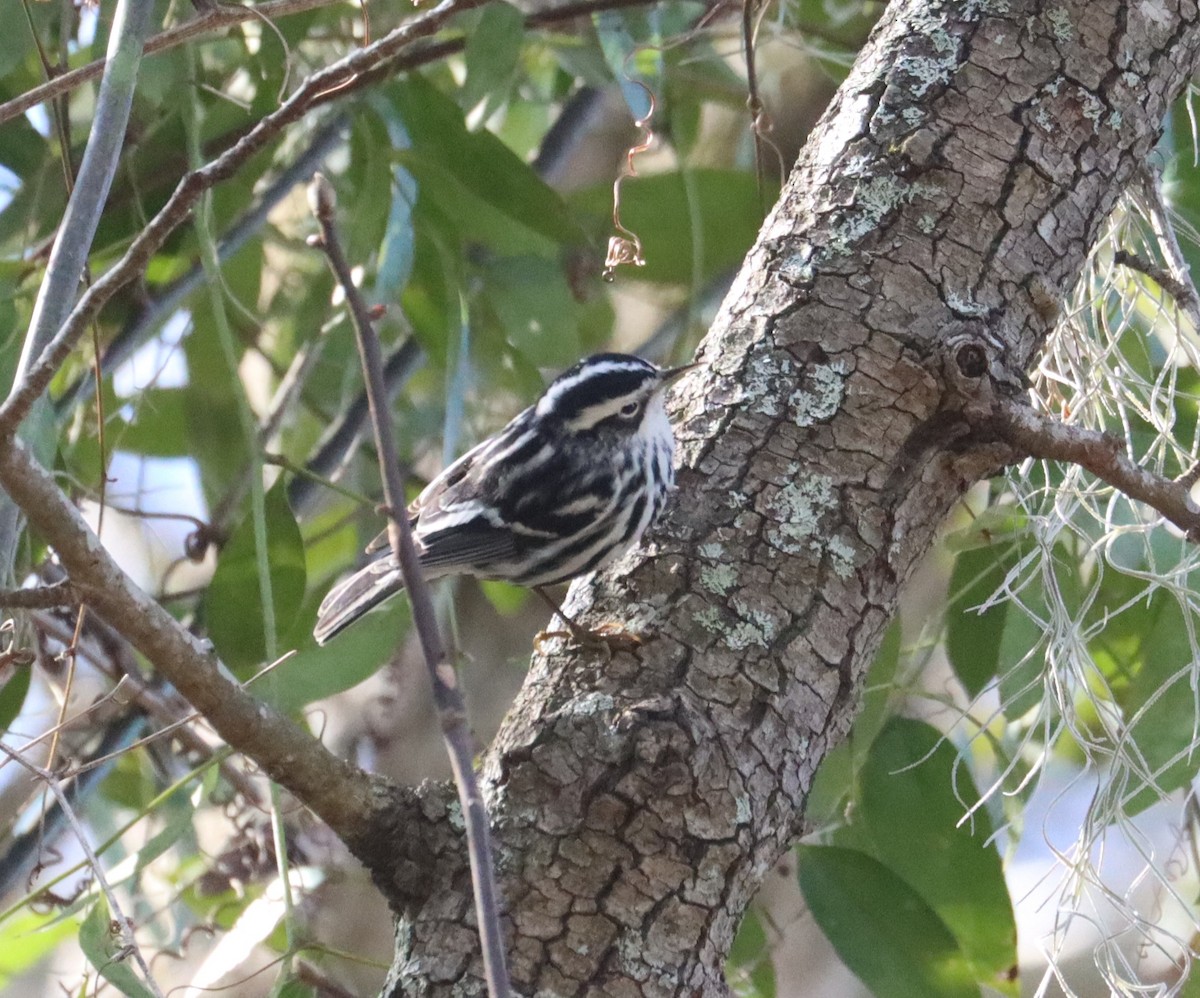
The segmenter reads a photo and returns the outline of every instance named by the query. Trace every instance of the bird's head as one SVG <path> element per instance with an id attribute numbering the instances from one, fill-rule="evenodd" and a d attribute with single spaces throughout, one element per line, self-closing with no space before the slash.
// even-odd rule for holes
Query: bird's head
<path id="1" fill-rule="evenodd" d="M 677 377 L 695 365 L 664 369 L 631 355 L 607 353 L 592 356 L 580 362 L 557 378 L 548 388 L 537 404 L 536 413 L 539 418 L 557 423 L 569 434 L 585 434 L 595 432 L 638 433 L 649 419 L 666 419 L 662 405 L 662 396 L 667 386 Z"/>

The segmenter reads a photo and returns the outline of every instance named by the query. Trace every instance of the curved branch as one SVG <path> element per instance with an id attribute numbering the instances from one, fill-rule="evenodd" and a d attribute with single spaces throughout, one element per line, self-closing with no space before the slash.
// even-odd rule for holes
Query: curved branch
<path id="1" fill-rule="evenodd" d="M 230 746 L 254 759 L 267 774 L 301 799 L 354 849 L 371 832 L 372 818 L 382 805 L 401 806 L 408 795 L 331 754 L 303 728 L 255 699 L 222 671 L 209 646 L 187 632 L 164 608 L 143 592 L 121 571 L 77 510 L 20 441 L 12 434 L 0 435 L 0 486 L 24 512 L 33 528 L 53 546 L 72 584 L 78 588 L 85 603 L 143 654 L 208 721 Z"/>
<path id="2" fill-rule="evenodd" d="M 270 0 L 258 5 L 217 4 L 182 24 L 162 32 L 146 40 L 142 55 L 149 55 L 170 49 L 204 35 L 253 19 L 271 19 L 304 12 L 323 6 L 331 5 L 338 0 Z M 106 59 L 99 59 L 55 77 L 0 105 L 0 125 L 18 117 L 37 105 L 70 92 L 85 83 L 101 75 L 106 65 Z"/>
<path id="3" fill-rule="evenodd" d="M 82 296 L 51 342 L 25 376 L 17 381 L 0 409 L 0 433 L 8 433 L 18 425 L 72 351 L 100 308 L 144 267 L 174 229 L 185 220 L 202 193 L 234 174 L 249 158 L 262 150 L 288 125 L 300 119 L 318 98 L 338 89 L 358 75 L 390 57 L 413 42 L 437 32 L 452 16 L 480 5 L 485 0 L 443 0 L 437 6 L 405 23 L 374 43 L 356 51 L 309 77 L 285 102 L 259 122 L 226 151 L 206 165 L 184 176 L 167 202 L 130 245 L 121 259 Z"/>
<path id="4" fill-rule="evenodd" d="M 1023 456 L 1077 464 L 1133 499 L 1144 503 L 1159 512 L 1194 542 L 1200 542 L 1200 509 L 1191 498 L 1191 483 L 1186 476 L 1176 481 L 1151 473 L 1128 457 L 1122 442 L 1110 434 L 1064 423 L 1034 410 L 1025 404 L 1008 400 L 999 402 L 982 418 L 981 427 L 989 436 L 1009 444 Z"/>

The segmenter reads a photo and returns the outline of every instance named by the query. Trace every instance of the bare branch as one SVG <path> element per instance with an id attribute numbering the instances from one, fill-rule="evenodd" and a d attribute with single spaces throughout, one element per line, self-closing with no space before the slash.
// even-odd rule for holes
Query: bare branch
<path id="1" fill-rule="evenodd" d="M 52 585 L 10 590 L 0 590 L 0 609 L 44 609 L 76 606 L 83 600 L 78 589 L 69 582 L 63 581 Z"/>
<path id="2" fill-rule="evenodd" d="M 1035 411 L 1025 404 L 1012 401 L 1001 401 L 994 406 L 985 421 L 989 430 L 1024 456 L 1075 463 L 1132 498 L 1144 503 L 1159 512 L 1193 541 L 1200 542 L 1200 510 L 1191 499 L 1188 476 L 1173 480 L 1156 475 L 1140 466 L 1127 456 L 1120 441 L 1109 434 L 1067 424 Z"/>
<path id="3" fill-rule="evenodd" d="M 258 5 L 219 4 L 182 24 L 147 39 L 143 55 L 152 55 L 251 19 L 274 19 L 331 5 L 337 0 L 270 0 Z M 0 125 L 18 117 L 39 104 L 62 95 L 101 75 L 106 61 L 101 59 L 55 77 L 0 105 Z M 585 0 L 579 3 L 530 15 L 526 23 L 529 28 L 548 26 L 601 10 L 648 5 L 654 0 Z M 355 84 L 369 84 L 392 75 L 399 69 L 410 68 L 462 51 L 466 38 L 459 38 L 422 49 L 419 57 L 407 61 L 405 66 L 397 67 L 394 62 L 375 69 L 355 80 Z"/>
<path id="4" fill-rule="evenodd" d="M 71 352 L 100 308 L 144 267 L 174 229 L 184 221 L 202 193 L 234 174 L 249 158 L 259 152 L 287 126 L 302 117 L 318 97 L 341 88 L 359 74 L 389 58 L 414 41 L 437 32 L 452 16 L 480 5 L 484 0 L 443 0 L 435 8 L 404 23 L 373 44 L 357 50 L 311 76 L 282 105 L 261 120 L 226 151 L 206 165 L 185 175 L 167 202 L 128 247 L 124 255 L 81 298 L 27 376 L 18 380 L 6 401 L 0 407 L 0 434 L 9 432 L 17 426 Z"/>
<path id="5" fill-rule="evenodd" d="M 167 50 L 206 34 L 215 32 L 251 19 L 271 19 L 304 12 L 332 4 L 336 0 L 269 0 L 258 5 L 219 4 L 180 25 L 157 34 L 146 41 L 143 54 L 148 55 Z M 37 105 L 60 96 L 101 75 L 106 63 L 106 59 L 99 59 L 53 78 L 0 105 L 0 124 L 13 120 Z"/>
<path id="6" fill-rule="evenodd" d="M 473 748 L 464 699 L 453 667 L 445 654 L 428 585 L 424 578 L 405 509 L 405 495 L 390 418 L 380 345 L 366 305 L 359 293 L 339 241 L 334 218 L 336 203 L 331 184 L 319 173 L 310 187 L 310 205 L 321 229 L 321 238 L 313 240 L 322 248 L 345 293 L 354 323 L 363 369 L 388 515 L 388 537 L 393 557 L 400 567 L 433 690 L 433 698 L 449 755 L 464 818 L 486 978 L 491 998 L 506 998 L 510 993 L 503 935 L 501 931 L 488 815 L 473 769 Z"/>
<path id="7" fill-rule="evenodd" d="M 11 435 L 0 435 L 0 487 L 18 504 L 35 530 L 54 547 L 72 583 L 88 591 L 88 606 L 139 650 L 210 723 L 228 745 L 252 758 L 271 777 L 297 795 L 353 849 L 372 829 L 372 817 L 387 795 L 396 800 L 403 792 L 332 755 L 304 729 L 254 698 L 222 672 L 208 645 L 187 632 L 165 609 L 137 587 L 117 565 L 48 472 L 35 461 L 23 444 Z"/>
<path id="8" fill-rule="evenodd" d="M 60 808 L 70 824 L 81 848 L 88 860 L 90 868 L 107 900 L 112 918 L 118 926 L 125 950 L 133 957 L 144 977 L 147 988 L 159 998 L 163 996 L 137 943 L 132 923 L 124 913 L 104 874 L 103 869 L 89 842 L 87 834 L 54 774 L 36 766 L 1 742 L 0 751 L 45 783 L 56 799 Z"/>

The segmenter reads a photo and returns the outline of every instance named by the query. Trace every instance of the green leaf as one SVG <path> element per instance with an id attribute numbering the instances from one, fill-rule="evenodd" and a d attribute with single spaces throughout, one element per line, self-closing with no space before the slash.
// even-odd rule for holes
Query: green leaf
<path id="1" fill-rule="evenodd" d="M 251 456 L 237 416 L 238 394 L 242 389 L 241 383 L 230 377 L 229 365 L 221 349 L 208 302 L 206 297 L 197 300 L 193 311 L 194 331 L 183 340 L 188 372 L 188 386 L 183 390 L 189 452 L 199 464 L 202 484 L 207 500 L 214 505 L 222 500 Z"/>
<path id="2" fill-rule="evenodd" d="M 972 975 L 971 968 L 946 925 L 912 888 L 877 860 L 858 851 L 828 846 L 798 846 L 798 881 L 813 916 L 845 964 L 879 998 L 979 998 L 981 992 Z"/>
<path id="3" fill-rule="evenodd" d="M 774 998 L 776 991 L 776 978 L 766 935 L 756 912 L 752 908 L 745 915 L 731 948 L 728 959 L 727 975 L 734 994 L 741 998 Z"/>
<path id="4" fill-rule="evenodd" d="M 296 654 L 286 659 L 267 675 L 256 681 L 251 688 L 252 692 L 282 712 L 291 713 L 315 701 L 344 691 L 360 683 L 380 668 L 399 645 L 407 628 L 409 614 L 397 612 L 404 604 L 403 596 L 387 604 L 386 610 L 371 614 L 324 647 L 317 646 L 309 636 Z"/>
<path id="5" fill-rule="evenodd" d="M 32 671 L 30 666 L 16 666 L 14 672 L 0 689 L 0 732 L 7 731 L 14 720 L 20 713 L 30 686 Z"/>
<path id="6" fill-rule="evenodd" d="M 1004 596 L 983 611 L 976 609 L 997 593 L 1017 559 L 1017 549 L 1009 542 L 997 546 L 963 550 L 957 557 L 950 577 L 946 645 L 947 655 L 969 696 L 975 699 L 996 676 L 1000 660 L 1001 644 L 1010 603 Z"/>
<path id="7" fill-rule="evenodd" d="M 76 923 L 70 919 L 61 919 L 58 910 L 42 913 L 27 908 L 4 921 L 0 931 L 0 990 L 8 987 L 17 977 L 26 973 L 62 942 L 76 933 Z"/>
<path id="8" fill-rule="evenodd" d="M 291 975 L 281 975 L 273 984 L 270 994 L 270 998 L 318 998 L 315 989 Z"/>
<path id="9" fill-rule="evenodd" d="M 620 215 L 622 224 L 641 239 L 646 266 L 627 272 L 639 280 L 686 285 L 701 284 L 721 272 L 738 266 L 752 245 L 763 220 L 755 176 L 738 170 L 697 169 L 628 178 L 620 187 Z M 580 211 L 592 214 L 599 235 L 611 229 L 612 203 L 612 184 L 604 184 L 573 195 L 571 202 Z M 774 197 L 774 191 L 767 191 L 768 204 Z"/>
<path id="10" fill-rule="evenodd" d="M 540 367 L 559 367 L 571 364 L 581 356 L 577 316 L 578 308 L 559 265 L 542 257 L 528 255 L 489 261 L 484 267 L 486 293 L 509 342 L 533 364 Z"/>
<path id="11" fill-rule="evenodd" d="M 266 643 L 252 518 L 246 516 L 220 554 L 205 600 L 208 635 L 225 664 L 241 678 L 246 678 L 266 657 Z M 287 501 L 283 477 L 266 493 L 265 506 L 269 570 L 276 628 L 276 646 L 282 648 L 282 639 L 291 627 L 301 603 L 306 585 L 305 559 L 301 534 Z"/>
<path id="12" fill-rule="evenodd" d="M 480 120 L 486 121 L 493 111 L 505 101 L 512 88 L 524 38 L 525 19 L 523 14 L 509 3 L 491 3 L 483 9 L 476 27 L 468 32 L 464 56 L 467 72 L 461 98 L 463 109 L 470 110 L 481 101 L 486 101 Z"/>
<path id="13" fill-rule="evenodd" d="M 412 74 L 402 83 L 395 84 L 389 92 L 403 116 L 412 140 L 413 152 L 401 158 L 421 183 L 422 195 L 433 194 L 456 221 L 469 223 L 472 203 L 484 205 L 555 244 L 582 244 L 584 235 L 561 197 L 541 180 L 531 168 L 489 131 L 470 132 L 466 127 L 460 107 L 417 74 Z"/>
<path id="14" fill-rule="evenodd" d="M 966 768 L 958 764 L 957 751 L 930 725 L 904 718 L 892 718 L 876 740 L 861 775 L 862 791 L 858 815 L 868 834 L 871 853 L 915 889 L 953 934 L 966 957 L 973 963 L 979 981 L 995 989 L 1015 995 L 1016 925 L 998 851 L 989 841 L 994 829 L 986 809 L 977 810 L 968 823 L 958 826 L 965 809 L 980 798 Z"/>
<path id="15" fill-rule="evenodd" d="M 1139 783 L 1136 774 L 1131 782 L 1134 790 L 1123 801 L 1126 813 L 1135 815 L 1162 799 L 1165 795 L 1189 785 L 1195 776 L 1200 752 L 1196 746 L 1197 698 L 1192 684 L 1195 674 L 1188 626 L 1178 602 L 1166 593 L 1158 591 L 1151 600 L 1150 619 L 1142 618 L 1149 626 L 1142 631 L 1136 657 L 1125 664 L 1134 674 L 1126 690 L 1118 694 L 1135 750 L 1125 749 L 1144 764 L 1137 772 L 1148 779 Z"/>
<path id="16" fill-rule="evenodd" d="M 139 393 L 132 401 L 132 418 L 119 420 L 109 429 L 107 439 L 109 447 L 137 453 L 145 456 L 166 457 L 184 456 L 188 454 L 187 389 L 147 389 Z"/>
<path id="17" fill-rule="evenodd" d="M 891 693 L 900 657 L 902 632 L 900 621 L 896 618 L 888 628 L 867 676 L 860 709 L 846 740 L 826 755 L 819 767 L 809 796 L 806 817 L 817 826 L 840 822 L 847 798 L 857 793 L 858 772 L 868 757 L 875 739 L 891 715 Z M 840 844 L 850 844 L 839 839 Z"/>
<path id="18" fill-rule="evenodd" d="M 80 926 L 79 937 L 80 946 L 87 959 L 102 977 L 129 998 L 153 998 L 153 992 L 138 978 L 133 969 L 127 962 L 128 954 L 123 953 L 120 937 L 113 929 L 112 916 L 105 896 L 101 893 Z"/>

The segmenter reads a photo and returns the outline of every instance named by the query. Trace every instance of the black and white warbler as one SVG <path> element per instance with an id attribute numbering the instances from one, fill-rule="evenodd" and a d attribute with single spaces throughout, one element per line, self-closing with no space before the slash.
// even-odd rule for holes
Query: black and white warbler
<path id="1" fill-rule="evenodd" d="M 665 370 L 630 355 L 607 353 L 586 358 L 556 379 L 539 399 L 496 434 L 470 450 L 431 481 L 407 510 L 425 578 L 460 574 L 512 582 L 536 589 L 564 582 L 608 564 L 631 547 L 660 513 L 673 483 L 674 436 L 662 400 L 668 383 L 693 365 Z M 322 645 L 404 587 L 400 570 L 389 550 L 334 587 L 321 603 L 313 636 Z M 385 534 L 367 549 L 370 553 L 386 546 Z"/>

